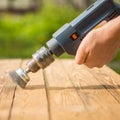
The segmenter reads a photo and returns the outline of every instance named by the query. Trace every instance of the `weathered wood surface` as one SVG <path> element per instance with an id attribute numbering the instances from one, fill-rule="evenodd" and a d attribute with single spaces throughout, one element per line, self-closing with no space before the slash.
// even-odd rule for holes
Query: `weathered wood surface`
<path id="1" fill-rule="evenodd" d="M 94 68 L 96 69 L 89 69 L 83 65 L 76 65 L 73 60 L 57 60 L 52 64 L 44 70 L 41 70 L 35 74 L 30 74 L 31 80 L 28 85 L 24 90 L 13 84 L 10 79 L 8 75 L 9 71 L 13 70 L 19 67 L 25 67 L 26 60 L 16 59 L 18 60 L 0 60 L 0 116 L 0 120 L 34 120 L 32 119 L 39 120 L 96 120 L 120 120 L 120 76 L 109 68 L 105 66 L 100 69 Z"/>

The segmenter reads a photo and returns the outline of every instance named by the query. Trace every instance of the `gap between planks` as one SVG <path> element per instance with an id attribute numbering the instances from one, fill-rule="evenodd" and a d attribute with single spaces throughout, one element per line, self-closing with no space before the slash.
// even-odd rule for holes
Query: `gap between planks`
<path id="1" fill-rule="evenodd" d="M 61 65 L 61 61 L 57 60 L 52 64 L 52 65 L 45 70 L 44 76 L 46 77 L 45 80 L 47 80 L 48 83 L 47 84 L 49 96 L 50 112 L 51 119 L 54 120 L 72 120 L 74 119 L 75 120 L 82 118 L 86 118 L 88 115 L 85 111 L 85 114 L 81 116 L 81 113 L 78 113 L 78 111 L 83 111 L 85 110 L 82 102 L 80 97 L 78 95 L 75 89 L 75 88 L 71 82 L 69 78 L 65 72 L 62 66 Z"/>
<path id="2" fill-rule="evenodd" d="M 1 108 L 0 116 L 0 120 L 9 120 L 11 115 L 11 112 L 14 100 L 15 86 L 11 80 L 10 81 L 9 74 L 9 70 L 10 72 L 12 68 L 12 70 L 15 69 L 20 66 L 21 62 L 21 60 L 20 59 L 12 60 L 6 60 L 8 59 L 4 60 L 5 59 L 1 60 L 0 61 L 0 67 L 1 65 L 0 74 L 0 110 Z"/>
<path id="3" fill-rule="evenodd" d="M 49 89 L 48 85 L 48 81 L 45 75 L 45 71 L 43 70 L 44 81 L 45 87 L 46 97 L 47 101 L 47 105 L 48 115 L 48 119 L 51 120 L 52 120 L 51 117 L 51 109 L 50 106 L 51 108 L 50 102 L 50 98 L 49 91 L 48 87 Z"/>
<path id="4" fill-rule="evenodd" d="M 15 84 L 15 87 L 13 95 L 12 101 L 9 114 L 8 119 L 9 120 L 11 120 L 11 115 L 14 102 L 15 94 L 17 86 Z M 22 66 L 23 60 L 21 60 L 19 65 L 18 68 Z"/>
<path id="5" fill-rule="evenodd" d="M 13 105 L 11 112 L 11 119 L 9 120 L 22 120 L 20 119 L 25 120 L 33 120 L 31 119 L 40 120 L 49 120 L 48 115 L 48 111 L 47 109 L 48 105 L 46 95 L 44 84 L 44 78 L 42 70 L 41 70 L 35 74 L 30 73 L 29 75 L 31 79 L 30 81 L 24 90 L 18 87 L 16 88 L 14 100 Z M 28 60 L 24 60 L 22 66 L 24 69 L 26 65 L 25 65 Z"/>

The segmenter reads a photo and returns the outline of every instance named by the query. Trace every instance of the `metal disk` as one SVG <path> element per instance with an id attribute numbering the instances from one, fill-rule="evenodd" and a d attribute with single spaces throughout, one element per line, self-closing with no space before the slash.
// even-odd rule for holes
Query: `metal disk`
<path id="1" fill-rule="evenodd" d="M 25 88 L 27 84 L 28 80 L 29 82 L 29 78 L 28 75 L 23 71 L 25 70 L 22 70 L 21 68 L 15 71 L 10 72 L 9 74 L 13 82 L 14 82 L 22 88 Z"/>

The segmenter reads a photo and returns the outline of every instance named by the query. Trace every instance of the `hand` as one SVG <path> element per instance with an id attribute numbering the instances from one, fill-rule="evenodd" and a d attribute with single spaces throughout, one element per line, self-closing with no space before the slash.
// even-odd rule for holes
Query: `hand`
<path id="1" fill-rule="evenodd" d="M 112 60 L 115 56 L 119 47 L 120 47 L 120 16 L 112 20 L 104 25 L 104 26 L 95 30 L 93 30 L 90 32 L 88 34 L 82 41 L 77 51 L 76 58 L 75 56 L 76 63 L 80 64 L 84 64 L 88 66 L 90 68 L 97 67 L 101 67 Z"/>

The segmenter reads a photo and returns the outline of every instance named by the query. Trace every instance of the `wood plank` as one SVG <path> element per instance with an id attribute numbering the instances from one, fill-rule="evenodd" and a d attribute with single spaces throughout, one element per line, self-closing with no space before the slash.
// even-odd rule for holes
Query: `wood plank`
<path id="1" fill-rule="evenodd" d="M 15 94 L 15 95 L 12 111 L 11 116 L 11 120 L 34 120 L 32 119 L 37 120 L 48 120 L 48 108 L 46 96 L 46 92 L 44 86 L 44 79 L 42 70 L 41 70 L 35 74 L 31 74 L 31 76 L 30 74 L 31 80 L 26 89 L 24 89 L 24 90 L 18 87 L 17 88 Z M 26 61 L 24 61 L 23 68 L 25 67 Z"/>
<path id="2" fill-rule="evenodd" d="M 92 68 L 91 73 L 95 73 L 93 74 L 96 79 L 105 87 L 116 100 L 120 103 L 120 76 L 111 69 L 107 68 L 109 67 L 104 66 L 103 68 L 99 69 L 93 69 Z M 99 75 L 100 73 L 101 77 L 100 79 Z"/>
<path id="3" fill-rule="evenodd" d="M 9 71 L 13 70 L 19 67 L 21 62 L 21 60 L 0 60 L 0 120 L 5 120 L 9 119 L 12 106 L 13 102 L 14 94 L 15 90 L 15 86 L 11 80 L 10 81 L 9 75 Z"/>
<path id="4" fill-rule="evenodd" d="M 91 117 L 85 108 L 85 107 L 82 100 L 80 98 L 75 89 L 63 89 L 55 90 L 51 89 L 53 90 L 49 90 L 49 95 L 50 111 L 50 116 L 51 120 L 81 120 L 79 119 L 84 120 L 88 120 L 89 118 L 93 119 Z"/>
<path id="5" fill-rule="evenodd" d="M 54 88 L 53 89 L 57 87 L 58 88 L 68 88 L 73 87 L 73 86 L 70 80 L 69 79 L 69 78 L 64 71 L 64 70 L 61 66 L 61 62 L 60 64 L 59 60 L 57 60 L 49 66 L 47 67 L 45 73 L 48 74 L 46 75 L 50 77 L 49 78 L 48 85 L 50 89 Z"/>
<path id="6" fill-rule="evenodd" d="M 47 90 L 49 102 L 50 120 L 76 120 L 80 119 L 84 120 L 88 118 L 88 114 L 86 110 L 85 109 L 84 104 L 80 97 L 76 91 L 69 78 L 65 72 L 63 67 L 61 66 L 61 62 L 58 60 L 56 60 L 52 65 L 45 69 L 45 72 L 44 70 L 46 84 L 48 89 Z"/>
<path id="7" fill-rule="evenodd" d="M 68 61 L 69 60 L 63 60 L 62 62 L 64 67 L 64 71 L 65 69 L 68 76 L 69 76 L 72 82 L 76 88 L 79 94 L 85 105 L 86 109 L 89 113 L 92 118 L 93 119 L 97 119 L 101 120 L 104 119 L 108 120 L 107 119 L 111 120 L 116 119 L 116 120 L 120 119 L 119 112 L 113 111 L 116 109 L 120 109 L 120 106 L 116 106 L 119 105 L 118 102 L 106 89 L 99 81 L 97 81 L 96 77 L 93 75 L 96 74 L 93 70 L 93 72 L 85 66 L 84 65 L 80 66 L 75 64 L 72 60 Z M 104 79 L 99 71 L 99 75 L 97 75 L 98 77 Z M 113 106 L 114 110 L 109 108 L 112 108 Z M 104 68 L 101 70 L 104 71 Z M 109 75 L 110 74 L 106 75 L 109 76 Z"/>

